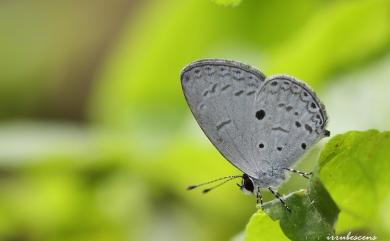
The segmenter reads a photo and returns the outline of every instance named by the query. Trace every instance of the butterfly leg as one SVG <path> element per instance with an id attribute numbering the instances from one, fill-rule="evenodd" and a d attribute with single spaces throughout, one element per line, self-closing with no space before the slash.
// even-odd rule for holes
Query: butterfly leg
<path id="1" fill-rule="evenodd" d="M 257 187 L 256 200 L 257 206 L 259 203 L 262 209 L 263 209 L 263 200 L 262 195 L 260 189 L 260 187 Z"/>
<path id="2" fill-rule="evenodd" d="M 294 173 L 296 173 L 305 178 L 309 179 L 310 177 L 313 173 L 311 172 L 308 173 L 299 171 L 291 168 L 284 168 L 284 169 Z"/>
<path id="3" fill-rule="evenodd" d="M 277 198 L 278 198 L 280 202 L 281 202 L 288 212 L 291 212 L 291 210 L 287 205 L 283 199 L 282 199 L 280 194 L 276 191 L 275 191 L 270 187 L 268 187 L 269 191 Z"/>

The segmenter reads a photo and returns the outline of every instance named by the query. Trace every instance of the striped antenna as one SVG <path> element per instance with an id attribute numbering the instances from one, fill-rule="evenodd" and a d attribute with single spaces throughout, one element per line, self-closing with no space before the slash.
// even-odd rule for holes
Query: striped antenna
<path id="1" fill-rule="evenodd" d="M 187 190 L 192 190 L 201 186 L 207 185 L 213 183 L 223 180 L 225 181 L 210 188 L 203 190 L 204 193 L 206 193 L 215 188 L 220 186 L 229 181 L 236 178 L 243 177 L 240 175 L 235 175 L 233 176 L 227 176 L 219 178 L 214 180 L 199 184 L 195 185 L 191 185 L 187 187 Z M 226 180 L 224 179 L 228 179 Z"/>

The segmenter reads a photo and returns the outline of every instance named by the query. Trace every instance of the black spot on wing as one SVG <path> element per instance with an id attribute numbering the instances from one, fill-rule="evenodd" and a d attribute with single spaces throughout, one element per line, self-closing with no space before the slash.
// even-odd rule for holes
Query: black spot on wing
<path id="1" fill-rule="evenodd" d="M 264 148 L 264 144 L 262 143 L 260 143 L 259 146 L 259 148 Z"/>
<path id="2" fill-rule="evenodd" d="M 211 94 L 215 93 L 216 89 L 218 84 L 216 82 L 215 85 L 214 83 L 210 89 L 204 91 L 203 96 L 205 97 Z"/>
<path id="3" fill-rule="evenodd" d="M 225 126 L 231 123 L 231 122 L 230 118 L 229 120 L 224 121 L 220 123 L 216 126 L 216 129 L 219 130 L 223 128 Z"/>
<path id="4" fill-rule="evenodd" d="M 330 131 L 328 130 L 324 130 L 324 136 L 329 137 L 330 135 Z"/>
<path id="5" fill-rule="evenodd" d="M 313 130 L 311 126 L 307 124 L 305 124 L 305 129 L 310 133 L 312 133 Z"/>
<path id="6" fill-rule="evenodd" d="M 201 103 L 198 107 L 198 110 L 203 110 L 205 108 L 205 104 Z"/>
<path id="7" fill-rule="evenodd" d="M 317 119 L 319 124 L 322 125 L 323 122 L 321 117 L 318 113 L 316 116 L 316 120 Z"/>
<path id="8" fill-rule="evenodd" d="M 238 91 L 234 93 L 235 96 L 239 96 L 245 92 L 242 90 Z"/>
<path id="9" fill-rule="evenodd" d="M 212 93 L 214 93 L 216 89 L 217 85 L 217 83 L 215 83 L 212 87 L 210 91 Z"/>
<path id="10" fill-rule="evenodd" d="M 262 120 L 265 116 L 265 111 L 264 110 L 261 110 L 257 111 L 255 115 L 258 120 Z"/>
<path id="11" fill-rule="evenodd" d="M 282 132 L 289 133 L 289 131 L 279 126 L 280 127 L 273 127 L 272 130 L 281 131 Z"/>
<path id="12" fill-rule="evenodd" d="M 230 87 L 232 86 L 228 84 L 228 85 L 223 86 L 221 89 L 221 91 L 225 91 L 226 90 Z"/>

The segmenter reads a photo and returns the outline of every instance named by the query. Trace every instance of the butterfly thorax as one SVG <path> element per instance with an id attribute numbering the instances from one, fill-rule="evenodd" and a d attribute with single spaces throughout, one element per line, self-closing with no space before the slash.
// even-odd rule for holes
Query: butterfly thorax
<path id="1" fill-rule="evenodd" d="M 275 187 L 279 186 L 285 179 L 285 177 L 284 170 L 274 170 L 270 172 L 267 172 L 263 171 L 259 177 L 255 178 L 250 176 L 246 174 L 243 174 L 242 179 L 241 185 L 240 186 L 241 190 L 245 193 L 251 194 L 254 193 L 257 188 L 266 188 L 271 187 L 269 186 Z"/>
<path id="2" fill-rule="evenodd" d="M 263 171 L 259 171 L 257 177 L 252 177 L 255 186 L 262 188 L 268 188 L 269 186 L 276 187 L 280 185 L 285 179 L 285 172 L 283 169 L 279 168 L 271 168 Z"/>

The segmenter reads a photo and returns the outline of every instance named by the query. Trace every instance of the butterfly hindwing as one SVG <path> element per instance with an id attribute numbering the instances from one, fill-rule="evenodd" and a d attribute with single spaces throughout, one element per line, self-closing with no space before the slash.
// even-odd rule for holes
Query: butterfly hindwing
<path id="1" fill-rule="evenodd" d="M 266 82 L 257 94 L 254 104 L 254 108 L 256 112 L 264 112 L 263 120 L 258 119 L 254 131 L 257 143 L 254 143 L 254 146 L 262 144 L 263 147 L 258 149 L 262 158 L 256 166 L 260 166 L 265 164 L 269 165 L 268 170 L 278 170 L 289 167 L 295 163 L 303 153 L 324 136 L 327 117 L 324 107 L 311 89 L 301 82 L 291 77 L 290 76 L 276 76 L 266 79 Z"/>

